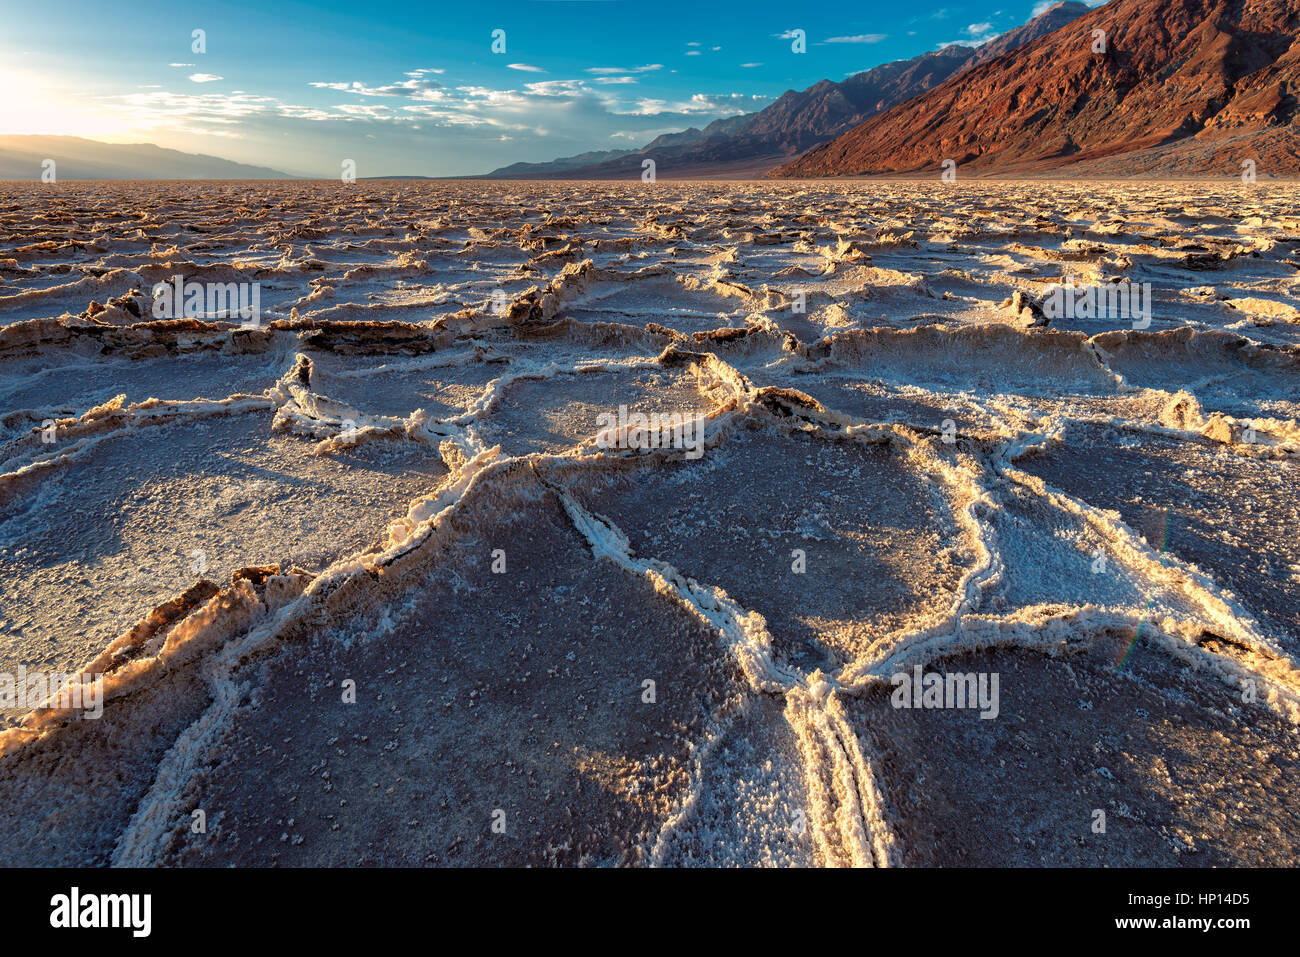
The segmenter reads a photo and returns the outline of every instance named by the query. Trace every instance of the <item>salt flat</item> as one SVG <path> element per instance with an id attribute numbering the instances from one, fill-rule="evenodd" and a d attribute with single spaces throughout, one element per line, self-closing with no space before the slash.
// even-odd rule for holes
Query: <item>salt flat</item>
<path id="1" fill-rule="evenodd" d="M 532 183 L 370 182 L 0 184 L 0 669 L 104 675 L 103 717 L 45 708 L 0 711 L 0 830 L 12 864 L 1153 865 L 1294 864 L 1300 845 L 1300 746 L 1300 496 L 1300 217 L 1295 186 L 1083 183 Z M 898 707 L 894 676 L 925 673 L 999 675 L 996 717 L 963 707 Z M 157 286 L 175 278 L 258 290 L 256 322 L 220 310 L 158 317 Z M 1043 314 L 1053 287 L 1149 284 L 1149 315 Z M 655 448 L 607 422 L 672 415 L 681 426 Z"/>

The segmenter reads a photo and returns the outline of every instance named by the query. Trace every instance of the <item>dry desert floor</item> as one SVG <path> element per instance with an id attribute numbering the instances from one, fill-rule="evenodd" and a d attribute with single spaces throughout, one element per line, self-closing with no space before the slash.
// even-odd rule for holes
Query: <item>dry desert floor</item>
<path id="1" fill-rule="evenodd" d="M 102 713 L 27 706 L 0 712 L 0 862 L 12 865 L 1295 865 L 1300 847 L 1300 494 L 1300 216 L 1297 186 L 1080 183 L 372 183 L 0 183 L 0 674 L 68 674 L 102 682 Z M 1148 318 L 1040 314 L 1045 294 L 1062 283 L 1150 285 Z M 996 707 L 899 707 L 896 674 L 996 678 Z M 257 290 L 259 314 L 247 322 L 203 296 L 188 314 L 160 303 L 174 276 L 205 289 Z M 635 432 L 664 415 L 659 448 Z"/>

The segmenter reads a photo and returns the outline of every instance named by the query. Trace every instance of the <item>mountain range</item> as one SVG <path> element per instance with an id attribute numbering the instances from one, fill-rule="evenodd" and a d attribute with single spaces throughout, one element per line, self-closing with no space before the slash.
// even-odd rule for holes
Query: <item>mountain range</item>
<path id="1" fill-rule="evenodd" d="M 491 171 L 485 178 L 623 179 L 640 177 L 643 159 L 654 158 L 658 175 L 669 177 L 719 177 L 757 175 L 849 130 L 878 113 L 909 100 L 973 68 L 1053 33 L 1089 12 L 1089 6 L 1075 0 L 1058 3 L 1020 27 L 977 47 L 955 44 L 905 60 L 883 64 L 839 81 L 823 80 L 802 91 L 788 91 L 762 111 L 715 121 L 704 128 L 661 136 L 640 149 L 591 152 L 542 163 L 518 163 Z"/>
<path id="2" fill-rule="evenodd" d="M 148 144 L 111 144 L 73 136 L 27 135 L 0 135 L 0 180 L 40 180 L 45 160 L 54 159 L 57 180 L 99 179 L 289 179 L 288 174 L 273 169 L 243 164 L 203 154 L 192 154 Z"/>

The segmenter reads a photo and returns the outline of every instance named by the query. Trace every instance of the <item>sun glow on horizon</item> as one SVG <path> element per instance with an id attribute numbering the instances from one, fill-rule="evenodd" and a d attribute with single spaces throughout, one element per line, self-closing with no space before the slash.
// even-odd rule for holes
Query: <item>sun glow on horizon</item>
<path id="1" fill-rule="evenodd" d="M 110 139 L 139 135 L 126 118 L 106 108 L 92 96 L 59 86 L 31 71 L 0 67 L 0 89 L 12 91 L 14 95 L 5 98 L 0 108 L 0 134 L 63 135 Z"/>

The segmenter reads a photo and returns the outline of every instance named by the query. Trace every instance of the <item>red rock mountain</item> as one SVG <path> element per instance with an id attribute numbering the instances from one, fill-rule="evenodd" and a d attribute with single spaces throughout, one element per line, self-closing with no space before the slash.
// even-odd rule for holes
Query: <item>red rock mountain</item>
<path id="1" fill-rule="evenodd" d="M 956 160 L 961 171 L 975 175 L 1033 173 L 1068 168 L 1070 175 L 1240 175 L 1243 160 L 1256 160 L 1258 176 L 1300 176 L 1300 2 L 1296 0 L 1114 0 L 1032 43 L 973 67 L 932 90 L 880 114 L 768 174 L 795 177 L 921 173 L 940 169 L 945 159 Z"/>

